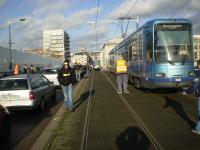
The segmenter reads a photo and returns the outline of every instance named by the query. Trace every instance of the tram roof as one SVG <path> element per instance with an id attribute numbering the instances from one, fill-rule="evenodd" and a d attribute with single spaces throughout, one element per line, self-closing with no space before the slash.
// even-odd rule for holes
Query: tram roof
<path id="1" fill-rule="evenodd" d="M 193 23 L 189 20 L 184 18 L 161 18 L 157 19 L 153 19 L 148 21 L 142 25 L 142 26 L 132 33 L 122 41 L 113 48 L 110 53 L 112 53 L 117 49 L 115 48 L 123 43 L 131 36 L 146 26 L 152 26 L 157 23 L 163 23 L 161 22 L 165 23 L 163 22 L 167 23 L 165 22 L 172 23 L 187 23 L 191 24 Z"/>

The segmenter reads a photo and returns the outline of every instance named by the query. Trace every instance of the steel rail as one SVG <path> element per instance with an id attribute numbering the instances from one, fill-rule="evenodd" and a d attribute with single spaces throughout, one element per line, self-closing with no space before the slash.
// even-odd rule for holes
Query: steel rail
<path id="1" fill-rule="evenodd" d="M 91 96 L 93 88 L 94 74 L 95 73 L 92 73 L 92 77 L 91 81 L 90 88 L 89 96 L 87 104 L 87 108 L 86 112 L 84 125 L 82 137 L 80 150 L 86 150 L 87 148 L 88 132 L 89 126 L 90 112 L 91 108 L 90 110 L 91 106 Z"/>
<path id="2" fill-rule="evenodd" d="M 163 146 L 162 146 L 151 132 L 147 127 L 142 120 L 137 114 L 135 111 L 128 102 L 125 97 L 121 94 L 119 94 L 120 99 L 124 102 L 125 106 L 127 107 L 129 112 L 137 122 L 146 135 L 157 150 L 164 150 Z M 116 92 L 117 92 L 117 89 L 110 79 L 106 74 L 102 72 L 102 73 L 111 85 Z"/>

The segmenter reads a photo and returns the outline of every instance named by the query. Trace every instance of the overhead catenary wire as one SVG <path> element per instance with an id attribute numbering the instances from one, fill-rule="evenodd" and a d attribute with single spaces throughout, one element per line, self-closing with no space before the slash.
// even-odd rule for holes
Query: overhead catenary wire
<path id="1" fill-rule="evenodd" d="M 125 18 L 127 18 L 130 13 L 132 10 L 137 4 L 140 0 L 136 0 L 135 4 L 134 2 L 133 4 L 128 11 L 124 17 Z"/>
<path id="2" fill-rule="evenodd" d="M 100 2 L 101 1 L 97 0 L 97 11 L 95 21 L 95 29 L 98 21 L 99 8 Z"/>
<path id="3" fill-rule="evenodd" d="M 113 36 L 114 38 L 120 26 L 120 24 L 118 23 L 116 28 L 114 32 L 113 31 Z"/>
<path id="4" fill-rule="evenodd" d="M 122 19 L 127 19 L 128 18 L 128 21 L 126 26 L 125 33 L 123 33 L 123 35 L 125 37 L 127 33 L 128 30 L 129 21 L 130 17 L 128 18 L 128 16 L 135 6 L 136 7 L 137 4 L 140 2 L 140 0 L 136 0 L 135 3 L 133 3 L 133 5 L 130 8 L 124 17 L 122 17 Z M 136 21 L 136 28 L 138 26 Z M 121 23 L 123 23 L 121 19 Z M 137 20 L 138 18 L 136 18 Z M 122 26 L 122 25 L 121 26 Z M 123 30 L 123 29 L 122 29 Z M 122 32 L 123 32 L 123 31 Z"/>
<path id="5" fill-rule="evenodd" d="M 125 17 L 120 17 L 119 20 L 120 18 L 121 30 L 121 36 L 124 38 L 126 36 L 128 29 L 128 28 L 130 21 L 131 18 L 129 17 L 128 16 L 134 7 L 136 7 L 136 6 L 140 1 L 141 0 L 136 0 L 134 4 L 133 2 L 133 4 L 128 11 L 124 16 Z M 113 35 L 114 37 L 117 32 L 119 28 L 119 23 L 118 26 L 117 26 L 115 31 L 114 31 Z M 124 20 L 127 20 L 127 22 L 125 30 L 123 28 Z M 132 0 L 131 0 L 125 5 L 129 6 L 129 5 Z M 136 29 L 138 26 L 138 24 L 136 24 Z M 138 18 L 136 18 L 137 20 L 135 21 L 138 21 Z"/>
<path id="6" fill-rule="evenodd" d="M 98 20 L 99 10 L 100 0 L 97 0 L 97 10 L 95 22 L 95 36 L 96 44 L 98 40 L 97 27 Z M 97 50 L 97 43 L 96 45 L 96 52 Z"/>

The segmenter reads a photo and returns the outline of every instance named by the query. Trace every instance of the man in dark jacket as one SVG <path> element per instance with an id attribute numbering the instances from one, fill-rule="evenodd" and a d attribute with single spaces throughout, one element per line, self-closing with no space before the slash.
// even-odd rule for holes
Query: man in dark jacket
<path id="1" fill-rule="evenodd" d="M 23 72 L 24 74 L 28 74 L 29 72 L 29 70 L 27 64 L 25 64 L 24 67 Z"/>
<path id="2" fill-rule="evenodd" d="M 198 60 L 197 63 L 197 68 L 196 77 L 195 77 L 191 86 L 183 92 L 183 95 L 187 95 L 185 94 L 195 92 L 197 97 L 197 109 L 198 115 L 197 113 L 198 117 L 197 122 L 195 129 L 191 130 L 195 133 L 198 134 L 200 134 L 200 60 Z"/>
<path id="3" fill-rule="evenodd" d="M 73 111 L 73 107 L 72 92 L 72 84 L 74 84 L 75 80 L 75 74 L 74 70 L 70 67 L 68 62 L 66 61 L 64 61 L 63 66 L 59 71 L 58 74 L 58 79 L 59 83 L 61 86 L 63 91 L 65 104 L 66 107 L 69 108 L 70 111 Z"/>

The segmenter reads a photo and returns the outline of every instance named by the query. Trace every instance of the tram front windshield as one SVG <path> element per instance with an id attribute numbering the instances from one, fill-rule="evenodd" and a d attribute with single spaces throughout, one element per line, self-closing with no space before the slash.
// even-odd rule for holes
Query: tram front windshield
<path id="1" fill-rule="evenodd" d="M 178 62 L 184 63 L 185 62 L 189 62 L 193 61 L 192 41 L 191 30 L 191 25 L 189 24 L 157 24 L 156 26 L 155 24 L 154 41 L 154 58 L 156 62 L 167 62 L 171 63 Z"/>

